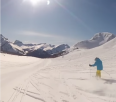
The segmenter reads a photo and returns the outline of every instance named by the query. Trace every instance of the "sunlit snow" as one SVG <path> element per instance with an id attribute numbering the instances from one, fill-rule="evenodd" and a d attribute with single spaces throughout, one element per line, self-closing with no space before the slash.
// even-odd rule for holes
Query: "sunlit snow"
<path id="1" fill-rule="evenodd" d="M 116 38 L 114 38 L 114 39 L 99 47 L 93 48 L 94 49 L 83 50 L 85 49 L 81 50 L 78 49 L 62 57 L 51 59 L 41 59 L 32 57 L 22 56 L 18 56 L 6 54 L 1 54 L 1 64 L 2 62 L 1 71 L 2 71 L 1 75 L 2 79 L 1 78 L 2 92 L 2 101 L 7 102 L 116 102 Z M 95 76 L 96 72 L 96 67 L 90 67 L 87 65 L 95 63 L 94 62 L 94 57 L 99 57 L 103 62 L 104 69 L 102 72 L 102 78 L 98 80 Z"/>

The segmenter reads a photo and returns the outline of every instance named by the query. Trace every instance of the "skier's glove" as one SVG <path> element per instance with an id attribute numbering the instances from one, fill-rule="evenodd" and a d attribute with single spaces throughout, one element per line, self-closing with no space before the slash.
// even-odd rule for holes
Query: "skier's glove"
<path id="1" fill-rule="evenodd" d="M 89 64 L 90 68 L 91 67 L 93 66 Z"/>

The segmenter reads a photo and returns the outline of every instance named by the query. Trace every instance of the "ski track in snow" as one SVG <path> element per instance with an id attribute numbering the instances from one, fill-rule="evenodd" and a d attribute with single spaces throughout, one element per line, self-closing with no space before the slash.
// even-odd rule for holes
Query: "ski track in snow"
<path id="1" fill-rule="evenodd" d="M 116 62 L 115 64 L 116 59 L 116 55 L 114 52 L 116 48 L 114 50 L 108 49 L 101 50 L 102 48 L 100 47 L 98 48 L 89 50 L 81 51 L 76 50 L 68 55 L 64 56 L 64 58 L 61 57 L 53 59 L 37 59 L 31 62 L 19 63 L 18 62 L 13 64 L 13 61 L 9 62 L 1 59 L 1 63 L 3 62 L 2 68 L 0 69 L 4 72 L 1 74 L 2 80 L 1 79 L 2 85 L 2 101 L 5 102 L 116 102 Z M 96 72 L 96 68 L 87 66 L 90 63 L 94 63 L 94 58 L 95 58 L 97 54 L 103 61 L 104 67 L 104 71 L 102 71 L 102 79 L 96 79 L 95 76 Z M 13 70 L 11 72 L 9 68 Z M 20 69 L 18 68 L 23 67 Z M 4 71 L 7 70 L 9 71 Z"/>

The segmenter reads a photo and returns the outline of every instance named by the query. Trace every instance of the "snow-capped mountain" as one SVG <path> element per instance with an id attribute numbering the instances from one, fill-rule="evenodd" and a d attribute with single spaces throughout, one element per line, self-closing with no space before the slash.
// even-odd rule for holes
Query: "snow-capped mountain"
<path id="1" fill-rule="evenodd" d="M 23 44 L 21 41 L 17 40 L 15 40 L 14 44 L 18 46 L 22 46 Z"/>
<path id="2" fill-rule="evenodd" d="M 104 44 L 109 41 L 116 37 L 114 34 L 106 32 L 101 32 L 103 33 L 98 33 L 93 36 L 95 37 L 93 37 L 89 40 L 82 41 L 77 43 L 77 44 L 74 45 L 74 48 L 89 49 L 92 48 L 97 47 Z"/>
<path id="3" fill-rule="evenodd" d="M 65 50 L 69 48 L 70 48 L 70 46 L 66 44 L 60 44 L 62 45 L 53 46 L 49 47 L 49 46 L 43 49 L 43 50 L 48 52 L 50 54 L 55 54 Z"/>
<path id="4" fill-rule="evenodd" d="M 25 44 L 22 42 L 18 40 L 14 40 L 16 41 L 12 44 L 14 44 L 18 46 L 27 46 L 27 47 L 31 46 L 35 46 L 43 44 L 47 44 L 45 43 L 36 44 L 28 43 L 30 44 Z"/>
<path id="5" fill-rule="evenodd" d="M 44 58 L 53 57 L 58 56 L 56 57 L 61 56 L 61 52 L 63 55 L 63 51 L 67 49 L 67 48 L 71 48 L 66 44 L 62 44 L 57 46 L 48 44 L 41 44 L 39 45 L 31 46 L 30 48 L 30 46 L 26 48 L 26 47 L 23 46 L 23 49 L 28 52 L 27 55 L 37 57 Z"/>
<path id="6" fill-rule="evenodd" d="M 8 53 L 20 55 L 24 55 L 37 57 L 44 58 L 53 57 L 60 56 L 68 51 L 71 52 L 69 51 L 70 46 L 66 44 L 56 45 L 58 46 L 44 43 L 36 44 L 25 44 L 22 42 L 18 40 L 17 40 L 13 43 L 11 42 L 6 38 L 2 35 L 0 35 L 1 39 L 1 51 Z M 77 43 L 77 44 L 74 45 L 73 49 L 78 49 L 76 48 L 83 49 L 90 49 L 96 47 L 97 47 L 104 44 L 109 41 L 115 38 L 116 36 L 114 34 L 106 32 L 102 32 L 104 33 L 98 33 L 93 36 L 95 37 L 93 37 L 89 40 L 82 41 Z"/>
<path id="7" fill-rule="evenodd" d="M 46 52 L 51 55 L 52 54 L 60 53 L 61 52 L 66 49 L 70 48 L 70 46 L 66 44 L 56 45 L 58 46 L 44 43 L 38 44 L 23 44 L 21 41 L 17 40 L 13 43 L 16 45 L 17 45 L 23 49 L 24 51 L 31 52 L 33 51 L 34 53 L 37 49 L 37 51 L 40 51 L 40 49 Z"/>
<path id="8" fill-rule="evenodd" d="M 25 54 L 24 50 L 20 47 L 16 45 L 15 45 L 6 38 L 1 34 L 0 35 L 0 43 L 1 51 L 8 53 L 21 55 L 25 55 Z"/>
<path id="9" fill-rule="evenodd" d="M 36 44 L 25 44 L 22 42 L 18 40 L 17 40 L 13 43 L 11 42 L 6 38 L 2 35 L 0 35 L 1 41 L 1 51 L 8 53 L 21 55 L 25 55 L 37 57 L 44 58 L 52 57 L 54 54 L 58 54 L 64 51 L 65 49 L 70 48 L 70 46 L 66 44 L 56 45 L 58 46 L 44 43 Z"/>

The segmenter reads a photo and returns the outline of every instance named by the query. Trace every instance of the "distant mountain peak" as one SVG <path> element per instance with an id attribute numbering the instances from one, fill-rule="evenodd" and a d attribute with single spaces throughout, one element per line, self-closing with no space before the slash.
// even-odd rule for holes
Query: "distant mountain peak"
<path id="1" fill-rule="evenodd" d="M 20 46 L 24 45 L 23 44 L 21 41 L 17 40 L 15 40 L 14 44 Z"/>
<path id="2" fill-rule="evenodd" d="M 5 38 L 1 33 L 0 35 L 0 40 L 3 40 L 1 39 L 7 40 L 9 39 Z M 0 41 L 0 42 L 1 42 L 2 41 Z"/>
<path id="3" fill-rule="evenodd" d="M 29 55 L 38 57 L 42 58 L 46 58 L 52 56 L 52 54 L 58 54 L 60 53 L 67 48 L 69 48 L 71 47 L 66 44 L 62 44 L 58 45 L 59 46 L 44 43 L 36 44 L 29 43 L 25 44 L 22 44 L 24 43 L 18 40 L 14 40 L 16 41 L 13 43 L 9 41 L 1 34 L 0 37 L 1 35 L 1 45 L 2 51 L 8 53 L 12 54 L 25 55 Z"/>
<path id="4" fill-rule="evenodd" d="M 101 33 L 97 33 L 90 39 L 93 40 L 107 40 L 108 41 L 113 38 L 116 37 L 114 34 L 107 32 L 103 32 Z"/>
<path id="5" fill-rule="evenodd" d="M 15 54 L 20 55 L 24 55 L 25 53 L 22 48 L 21 48 L 16 45 L 15 45 L 6 38 L 1 34 L 0 33 L 1 40 L 0 38 L 1 42 L 0 40 L 1 45 L 0 43 L 1 51 L 2 51 L 6 53 Z"/>
<path id="6" fill-rule="evenodd" d="M 100 32 L 102 33 L 97 33 L 89 40 L 82 41 L 77 43 L 77 44 L 74 45 L 74 49 L 75 48 L 88 49 L 100 46 L 100 45 L 104 44 L 113 39 L 116 37 L 116 35 L 113 34 L 108 32 Z"/>

